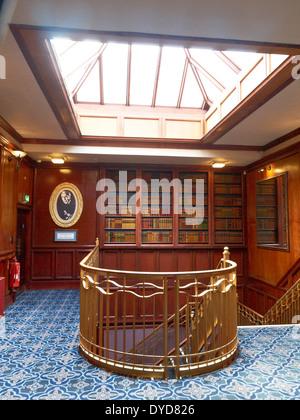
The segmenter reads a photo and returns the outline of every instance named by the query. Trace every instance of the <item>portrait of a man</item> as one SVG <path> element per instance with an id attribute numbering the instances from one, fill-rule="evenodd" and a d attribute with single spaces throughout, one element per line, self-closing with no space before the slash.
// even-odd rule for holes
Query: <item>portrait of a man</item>
<path id="1" fill-rule="evenodd" d="M 62 220 L 71 220 L 75 212 L 76 204 L 75 198 L 71 190 L 63 190 L 57 200 L 57 212 L 59 216 Z"/>
<path id="2" fill-rule="evenodd" d="M 64 227 L 70 227 L 77 223 L 81 215 L 83 207 L 83 202 L 81 194 L 78 188 L 74 184 L 68 183 L 62 183 L 57 186 L 52 193 L 49 202 L 49 208 L 50 214 L 53 220 L 57 226 Z"/>

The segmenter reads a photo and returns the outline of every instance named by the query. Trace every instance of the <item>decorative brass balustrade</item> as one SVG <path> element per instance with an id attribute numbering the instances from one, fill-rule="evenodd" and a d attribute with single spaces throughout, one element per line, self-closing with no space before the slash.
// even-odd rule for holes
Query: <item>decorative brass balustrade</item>
<path id="1" fill-rule="evenodd" d="M 217 270 L 167 273 L 133 272 L 99 268 L 99 245 L 98 240 L 95 248 L 81 263 L 80 320 L 80 336 L 79 349 L 82 355 L 93 364 L 119 374 L 136 377 L 155 378 L 181 377 L 202 374 L 228 366 L 235 358 L 238 350 L 237 322 L 236 264 L 229 260 L 228 247 L 224 252 Z"/>
<path id="2" fill-rule="evenodd" d="M 256 312 L 244 305 L 238 302 L 238 326 L 255 325 L 283 325 L 292 324 L 294 319 L 297 317 L 297 321 L 300 317 L 300 278 L 276 303 L 264 316 Z"/>

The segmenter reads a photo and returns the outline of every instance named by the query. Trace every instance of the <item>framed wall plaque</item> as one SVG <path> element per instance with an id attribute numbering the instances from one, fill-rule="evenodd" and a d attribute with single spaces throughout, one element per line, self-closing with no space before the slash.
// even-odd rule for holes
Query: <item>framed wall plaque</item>
<path id="1" fill-rule="evenodd" d="M 55 230 L 54 238 L 55 242 L 77 242 L 77 230 L 66 230 L 68 231 Z"/>
<path id="2" fill-rule="evenodd" d="M 49 209 L 51 217 L 55 224 L 60 227 L 68 228 L 76 224 L 80 217 L 83 209 L 83 201 L 82 196 L 78 188 L 74 184 L 68 183 L 60 183 L 54 190 L 51 195 L 49 202 Z"/>

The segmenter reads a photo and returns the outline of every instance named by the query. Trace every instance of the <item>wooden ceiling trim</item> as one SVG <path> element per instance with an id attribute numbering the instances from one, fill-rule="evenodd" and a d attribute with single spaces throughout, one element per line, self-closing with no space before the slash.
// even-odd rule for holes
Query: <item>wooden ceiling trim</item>
<path id="1" fill-rule="evenodd" d="M 50 46 L 46 42 L 42 32 L 31 29 L 23 29 L 17 25 L 10 25 L 13 34 L 35 77 L 59 123 L 66 137 L 70 139 L 78 139 L 81 135 L 79 127 L 74 110 L 69 99 L 59 72 L 55 67 L 55 63 L 49 51 Z"/>
<path id="2" fill-rule="evenodd" d="M 293 57 L 289 57 L 270 75 L 255 89 L 244 99 L 214 127 L 201 139 L 201 142 L 211 144 L 216 142 L 225 134 L 231 130 L 240 123 L 275 96 L 295 80 L 292 72 L 295 65 L 293 62 Z"/>
<path id="3" fill-rule="evenodd" d="M 226 40 L 165 36 L 150 34 L 133 34 L 118 32 L 110 32 L 79 30 L 73 30 L 61 28 L 47 28 L 25 25 L 11 24 L 10 27 L 20 48 L 37 80 L 66 136 L 69 141 L 81 139 L 85 141 L 87 137 L 82 137 L 73 107 L 70 102 L 59 73 L 55 68 L 50 52 L 46 44 L 45 40 L 55 36 L 68 36 L 75 40 L 86 39 L 87 35 L 99 39 L 101 37 L 103 41 L 114 38 L 131 39 L 164 41 L 170 45 L 175 43 L 183 45 L 206 45 L 220 50 L 235 46 L 235 49 L 242 49 L 246 47 L 248 51 L 300 55 L 300 45 L 276 44 Z M 186 148 L 193 144 L 197 147 L 203 144 L 213 144 L 226 133 L 283 89 L 293 82 L 292 71 L 294 64 L 291 63 L 292 57 L 290 57 L 288 64 L 284 63 L 265 81 L 244 100 L 218 124 L 200 140 L 193 142 L 186 140 L 182 141 Z M 173 139 L 141 139 L 144 144 L 152 142 L 157 147 L 169 147 L 172 142 L 176 144 Z M 136 139 L 121 138 L 117 139 L 128 147 L 137 144 Z M 19 141 L 24 143 L 28 140 L 21 137 Z M 237 146 L 231 146 L 233 150 L 239 150 Z M 99 136 L 94 138 L 99 140 Z"/>
<path id="4" fill-rule="evenodd" d="M 17 27 L 20 29 L 30 29 L 43 32 L 46 38 L 54 36 L 65 36 L 77 41 L 82 41 L 88 38 L 98 40 L 103 42 L 116 41 L 120 40 L 130 42 L 136 41 L 152 43 L 171 45 L 182 46 L 186 48 L 190 48 L 194 46 L 222 51 L 235 49 L 236 50 L 260 53 L 264 53 L 290 55 L 300 55 L 300 44 L 281 43 L 265 42 L 242 40 L 199 37 L 158 34 L 137 32 L 112 31 L 90 30 L 86 29 L 53 27 L 49 26 L 44 26 L 20 24 L 10 24 L 10 28 Z"/>

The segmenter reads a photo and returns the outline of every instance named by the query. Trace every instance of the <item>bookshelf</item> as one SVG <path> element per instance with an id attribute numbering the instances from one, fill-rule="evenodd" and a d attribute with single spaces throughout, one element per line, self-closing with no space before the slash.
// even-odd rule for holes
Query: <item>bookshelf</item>
<path id="1" fill-rule="evenodd" d="M 116 187 L 116 201 L 115 206 L 110 201 L 110 194 L 114 196 L 114 192 L 106 192 L 108 204 L 107 207 L 108 212 L 105 216 L 105 244 L 136 244 L 136 216 L 135 205 L 129 202 L 131 196 L 135 194 L 135 191 L 127 192 L 127 183 L 123 187 L 120 183 L 119 174 L 119 170 L 106 170 L 105 177 L 108 179 L 113 181 Z M 136 177 L 136 171 L 127 171 L 127 182 L 134 180 Z"/>
<path id="2" fill-rule="evenodd" d="M 257 244 L 278 244 L 278 220 L 277 197 L 277 183 L 276 177 L 272 179 L 257 183 L 256 190 L 256 199 L 257 233 Z"/>
<path id="3" fill-rule="evenodd" d="M 190 244 L 194 243 L 203 244 L 209 244 L 208 214 L 208 173 L 194 172 L 180 172 L 179 177 L 182 187 L 182 193 L 180 198 L 181 202 L 181 212 L 179 212 L 178 221 L 178 244 Z M 196 198 L 197 189 L 196 184 L 197 180 L 204 180 L 204 196 L 202 196 L 204 207 L 202 210 L 199 222 L 197 224 L 197 214 L 192 212 L 197 203 Z M 190 180 L 192 181 L 189 185 L 186 181 Z"/>
<path id="4" fill-rule="evenodd" d="M 173 178 L 173 171 L 142 171 L 142 177 L 143 182 L 142 189 L 142 217 L 141 224 L 142 236 L 141 240 L 142 244 L 173 244 L 173 188 L 168 186 Z M 165 184 L 163 180 L 166 180 Z"/>
<path id="5" fill-rule="evenodd" d="M 242 174 L 238 172 L 214 172 L 210 170 L 190 171 L 186 169 L 164 170 L 156 167 L 151 170 L 145 169 L 123 170 L 127 175 L 125 188 L 119 180 L 120 170 L 106 169 L 102 176 L 113 181 L 116 188 L 117 195 L 115 209 L 109 199 L 111 194 L 106 190 L 106 206 L 108 213 L 102 216 L 103 244 L 107 246 L 121 244 L 137 247 L 151 245 L 188 248 L 215 246 L 235 245 L 239 247 L 244 244 L 244 235 Z M 270 231 L 274 228 L 272 220 L 276 219 L 275 210 L 270 203 L 269 207 L 264 206 L 257 212 L 259 230 Z M 197 180 L 203 180 L 201 194 L 197 194 Z M 174 181 L 175 180 L 179 180 L 178 186 Z M 273 238 L 270 233 L 268 240 Z M 128 191 L 129 182 L 131 191 Z"/>
<path id="6" fill-rule="evenodd" d="M 220 173 L 216 172 L 214 175 L 214 226 L 215 244 L 243 244 L 243 210 L 242 187 L 242 178 L 241 174 L 235 173 Z"/>

